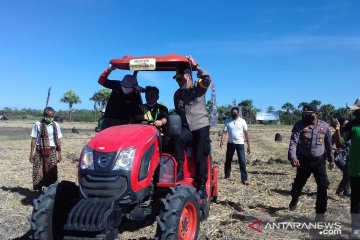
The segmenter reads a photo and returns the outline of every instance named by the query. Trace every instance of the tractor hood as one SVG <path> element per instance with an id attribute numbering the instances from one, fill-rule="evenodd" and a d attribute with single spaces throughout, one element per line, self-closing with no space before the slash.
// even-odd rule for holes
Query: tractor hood
<path id="1" fill-rule="evenodd" d="M 120 149 L 124 149 L 130 147 L 142 148 L 144 146 L 153 138 L 159 136 L 158 130 L 154 127 L 149 125 L 137 124 L 131 125 L 124 125 L 111 127 L 106 129 L 102 131 L 92 138 L 88 144 L 89 147 L 98 152 L 115 152 Z"/>

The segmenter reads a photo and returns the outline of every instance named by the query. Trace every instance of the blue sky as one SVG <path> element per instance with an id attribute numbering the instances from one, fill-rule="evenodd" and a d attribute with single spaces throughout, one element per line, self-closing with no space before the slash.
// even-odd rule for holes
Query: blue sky
<path id="1" fill-rule="evenodd" d="M 285 102 L 290 102 L 296 106 L 303 101 L 319 100 L 324 104 L 332 104 L 337 108 L 353 103 L 360 95 L 360 1 L 284 1 L 267 0 L 199 1 L 150 1 L 140 0 L 136 1 L 124 0 L 120 1 L 70 0 L 57 1 L 45 0 L 14 0 L 0 2 L 0 109 L 5 107 L 42 109 L 45 105 L 48 87 L 52 87 L 50 103 L 56 110 L 67 109 L 67 105 L 59 101 L 63 94 L 69 90 L 76 91 L 83 103 L 74 105 L 74 109 L 93 109 L 93 103 L 89 99 L 94 93 L 102 88 L 97 82 L 98 77 L 108 65 L 110 59 L 130 55 L 162 55 L 173 53 L 193 56 L 201 66 L 211 73 L 216 87 L 218 105 L 231 104 L 232 100 L 252 99 L 255 107 L 265 110 L 271 105 L 278 111 Z M 160 89 L 160 102 L 165 103 L 169 108 L 173 108 L 172 97 L 177 85 L 169 74 L 152 73 L 139 79 L 141 85 L 157 85 Z M 117 70 L 109 78 L 120 79 L 123 73 Z"/>

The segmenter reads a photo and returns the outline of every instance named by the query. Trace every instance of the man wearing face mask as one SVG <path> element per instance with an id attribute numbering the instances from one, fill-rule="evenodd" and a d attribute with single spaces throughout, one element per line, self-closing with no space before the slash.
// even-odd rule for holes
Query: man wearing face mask
<path id="1" fill-rule="evenodd" d="M 289 205 L 289 210 L 294 211 L 296 208 L 301 191 L 312 173 L 314 175 L 317 185 L 317 197 L 315 210 L 316 210 L 317 217 L 323 218 L 327 207 L 327 189 L 329 185 L 329 182 L 326 170 L 326 157 L 329 162 L 329 169 L 334 169 L 334 157 L 333 153 L 330 128 L 328 124 L 318 119 L 317 110 L 317 106 L 310 104 L 308 104 L 303 107 L 302 119 L 294 124 L 292 131 L 288 152 L 288 159 L 291 163 L 291 165 L 297 169 L 291 192 L 292 199 Z"/>
<path id="2" fill-rule="evenodd" d="M 229 134 L 228 138 L 226 156 L 225 166 L 224 170 L 225 174 L 225 179 L 230 177 L 231 171 L 231 164 L 235 149 L 237 153 L 241 176 L 241 182 L 246 185 L 248 185 L 248 178 L 246 168 L 245 151 L 244 142 L 247 141 L 247 153 L 250 154 L 250 144 L 249 139 L 248 128 L 247 124 L 244 119 L 241 118 L 239 114 L 239 108 L 234 106 L 231 110 L 232 121 L 229 121 L 225 124 L 220 143 L 220 149 L 223 146 L 224 138 Z"/>
<path id="3" fill-rule="evenodd" d="M 60 138 L 62 138 L 62 135 L 59 124 L 53 120 L 55 112 L 53 108 L 49 107 L 46 107 L 43 112 L 43 119 L 36 122 L 33 126 L 31 134 L 31 144 L 30 155 L 29 159 L 33 166 L 33 189 L 36 190 L 41 191 L 43 186 L 49 186 L 57 181 L 57 163 L 61 161 L 61 147 Z"/>
<path id="4" fill-rule="evenodd" d="M 103 130 L 109 127 L 119 125 L 127 124 L 136 122 L 136 119 L 143 114 L 141 107 L 141 99 L 140 92 L 143 91 L 143 87 L 138 86 L 137 82 L 133 75 L 126 74 L 121 81 L 117 80 L 109 80 L 108 77 L 111 72 L 116 69 L 113 65 L 110 65 L 109 68 L 104 71 L 99 78 L 98 82 L 103 86 L 112 90 L 110 97 L 106 106 L 103 123 L 101 129 Z"/>
<path id="5" fill-rule="evenodd" d="M 166 129 L 163 128 L 167 122 L 168 111 L 167 107 L 157 102 L 159 98 L 159 90 L 157 87 L 151 86 L 146 86 L 145 89 L 145 94 L 146 104 L 143 104 L 142 107 L 144 115 L 144 119 L 148 121 L 155 126 L 162 132 Z"/>
<path id="6" fill-rule="evenodd" d="M 192 74 L 190 69 L 179 69 L 174 77 L 179 85 L 179 89 L 175 92 L 174 97 L 175 112 L 181 117 L 182 123 L 182 129 L 181 136 L 173 138 L 171 145 L 173 146 L 174 156 L 178 163 L 177 176 L 177 180 L 179 181 L 184 179 L 183 167 L 184 159 L 184 149 L 188 143 L 192 143 L 192 156 L 194 156 L 196 165 L 197 186 L 199 198 L 206 198 L 207 196 L 205 185 L 207 181 L 208 169 L 206 160 L 210 151 L 210 145 L 209 130 L 210 126 L 209 121 L 209 115 L 206 108 L 205 97 L 206 92 L 211 83 L 211 76 L 205 71 L 189 56 L 190 65 L 198 72 L 197 77 L 199 78 L 194 85 L 192 79 Z"/>

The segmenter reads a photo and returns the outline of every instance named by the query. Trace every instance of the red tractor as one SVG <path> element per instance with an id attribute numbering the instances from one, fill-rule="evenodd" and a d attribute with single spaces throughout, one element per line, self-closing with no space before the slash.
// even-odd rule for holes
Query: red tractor
<path id="1" fill-rule="evenodd" d="M 206 184 L 207 199 L 200 199 L 196 192 L 195 173 L 195 162 L 191 154 L 191 148 L 185 149 L 186 155 L 184 163 L 184 180 L 178 182 L 176 177 L 177 162 L 171 154 L 162 151 L 161 140 L 161 135 L 157 128 L 148 124 L 131 124 L 111 127 L 96 134 L 86 145 L 83 149 L 79 160 L 78 171 L 79 186 L 72 182 L 64 181 L 52 185 L 44 189 L 38 199 L 34 200 L 34 206 L 30 221 L 33 239 L 115 239 L 121 226 L 124 221 L 147 221 L 156 218 L 157 224 L 156 238 L 161 239 L 198 239 L 200 221 L 208 217 L 210 208 L 210 202 L 217 200 L 217 182 L 218 168 L 212 165 L 212 155 L 208 155 L 208 180 Z M 174 54 L 164 56 L 126 57 L 111 60 L 110 63 L 123 70 L 132 70 L 135 77 L 141 71 L 175 71 L 182 67 L 192 68 L 187 57 Z M 169 115 L 168 122 L 168 133 L 175 137 L 181 129 L 181 121 L 179 115 Z"/>

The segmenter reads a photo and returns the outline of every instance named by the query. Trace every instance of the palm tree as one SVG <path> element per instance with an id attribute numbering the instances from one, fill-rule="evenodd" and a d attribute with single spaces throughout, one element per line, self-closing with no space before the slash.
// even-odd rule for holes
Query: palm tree
<path id="1" fill-rule="evenodd" d="M 106 105 L 110 97 L 111 91 L 110 89 L 103 89 L 94 93 L 92 97 L 88 100 L 94 101 L 94 114 L 95 120 L 96 122 L 97 106 L 101 107 L 99 108 L 104 108 Z"/>
<path id="2" fill-rule="evenodd" d="M 309 103 L 318 107 L 321 105 L 321 101 L 317 100 L 313 100 Z"/>
<path id="3" fill-rule="evenodd" d="M 309 103 L 306 102 L 301 102 L 300 104 L 299 102 L 298 109 L 302 109 L 302 108 Z"/>
<path id="4" fill-rule="evenodd" d="M 237 105 L 242 108 L 242 112 L 244 116 L 244 120 L 245 119 L 251 124 L 252 119 L 255 115 L 256 113 L 256 109 L 254 109 L 253 104 L 253 100 L 251 99 L 247 99 L 242 101 Z"/>
<path id="5" fill-rule="evenodd" d="M 325 104 L 320 107 L 318 111 L 324 119 L 324 121 L 327 121 L 331 119 L 331 117 L 333 114 L 335 110 L 335 107 L 333 105 L 329 104 Z"/>
<path id="6" fill-rule="evenodd" d="M 94 105 L 96 108 L 96 105 L 100 107 L 100 108 L 104 108 L 106 105 L 110 97 L 111 91 L 110 89 L 103 89 L 94 93 L 92 97 L 88 100 L 94 101 Z M 97 110 L 95 107 L 94 110 Z"/>
<path id="7" fill-rule="evenodd" d="M 270 105 L 267 109 L 267 112 L 273 112 L 275 110 L 273 106 Z"/>
<path id="8" fill-rule="evenodd" d="M 295 107 L 293 106 L 294 105 L 288 102 L 286 102 L 281 108 L 284 110 L 286 110 L 287 115 L 290 116 L 290 124 L 292 124 L 292 111 L 296 110 L 295 109 Z"/>
<path id="9" fill-rule="evenodd" d="M 72 108 L 74 103 L 75 104 L 81 103 L 81 99 L 79 97 L 73 90 L 68 90 L 70 91 L 66 92 L 60 100 L 60 102 L 67 103 L 69 106 L 69 121 L 72 121 L 72 117 L 71 114 L 73 110 Z"/>

